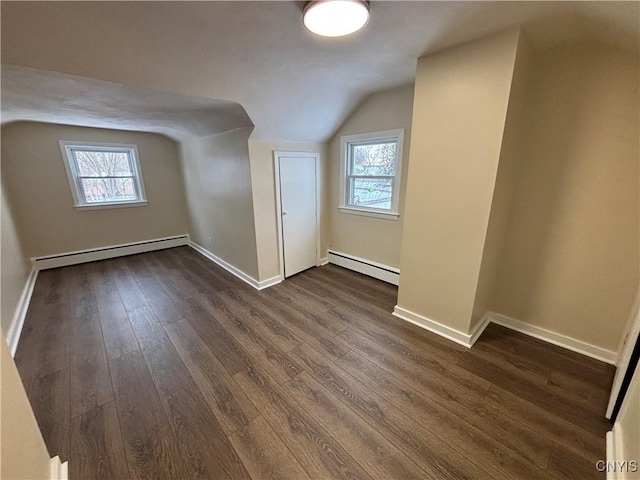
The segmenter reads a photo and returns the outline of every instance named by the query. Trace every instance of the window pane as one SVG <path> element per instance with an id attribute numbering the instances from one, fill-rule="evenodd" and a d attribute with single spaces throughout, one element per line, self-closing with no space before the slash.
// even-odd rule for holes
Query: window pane
<path id="1" fill-rule="evenodd" d="M 372 208 L 390 210 L 391 208 L 393 179 L 374 179 L 350 178 L 349 206 Z"/>
<path id="2" fill-rule="evenodd" d="M 362 145 L 352 145 L 351 149 L 350 168 L 350 175 L 356 175 L 387 176 L 394 176 L 396 169 L 396 149 L 397 145 L 395 141 Z"/>
<path id="3" fill-rule="evenodd" d="M 85 198 L 87 203 L 115 202 L 122 201 L 133 201 L 138 199 L 133 177 L 131 178 L 82 178 L 81 182 Z"/>
<path id="4" fill-rule="evenodd" d="M 79 177 L 80 176 L 87 177 L 120 176 L 133 176 L 128 152 L 121 152 L 115 151 L 111 152 L 99 151 L 90 151 L 74 150 Z"/>

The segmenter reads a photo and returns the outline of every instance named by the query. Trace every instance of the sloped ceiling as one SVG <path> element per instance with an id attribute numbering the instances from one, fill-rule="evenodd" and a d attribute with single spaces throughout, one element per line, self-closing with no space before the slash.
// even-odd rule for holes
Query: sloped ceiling
<path id="1" fill-rule="evenodd" d="M 110 82 L 10 65 L 3 65 L 1 70 L 2 90 L 2 124 L 23 120 L 81 126 L 160 133 L 177 141 L 182 141 L 206 136 L 238 128 L 253 127 L 252 123 L 242 106 L 234 102 L 202 98 L 128 87 Z"/>
<path id="2" fill-rule="evenodd" d="M 234 104 L 243 106 L 255 126 L 253 138 L 277 140 L 324 141 L 339 127 L 351 110 L 369 93 L 414 81 L 416 60 L 420 55 L 522 24 L 539 50 L 568 42 L 597 40 L 631 49 L 638 49 L 638 2 L 372 2 L 370 25 L 353 36 L 335 39 L 320 38 L 304 30 L 301 23 L 301 2 L 6 2 L 2 2 L 2 59 L 5 63 L 111 82 L 135 89 L 147 89 L 214 100 L 216 107 L 226 108 Z M 50 109 L 51 122 L 58 116 L 49 102 L 42 102 L 41 109 Z M 17 119 L 17 104 L 9 102 Z M 83 90 L 83 97 L 91 98 L 90 90 Z"/>

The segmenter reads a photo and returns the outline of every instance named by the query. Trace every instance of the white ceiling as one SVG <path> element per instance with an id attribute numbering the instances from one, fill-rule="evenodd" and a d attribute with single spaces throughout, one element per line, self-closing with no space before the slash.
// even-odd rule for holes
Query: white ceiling
<path id="1" fill-rule="evenodd" d="M 278 140 L 325 141 L 367 94 L 413 81 L 418 56 L 517 25 L 524 25 L 536 48 L 542 49 L 568 42 L 596 40 L 631 49 L 638 49 L 640 8 L 638 2 L 371 2 L 371 20 L 366 28 L 351 37 L 324 39 L 305 31 L 301 23 L 301 2 L 2 2 L 2 62 L 121 84 L 144 96 L 141 89 L 202 98 L 208 109 L 227 108 L 239 114 L 235 102 L 244 107 L 255 127 L 253 138 Z M 72 86 L 54 75 L 30 72 L 37 77 L 20 88 L 15 82 L 6 84 L 3 72 L 2 97 L 3 115 L 11 113 L 13 119 L 39 116 L 47 121 L 72 117 L 98 123 L 103 115 L 118 117 L 119 123 L 130 119 L 133 130 L 153 120 L 149 117 L 165 102 L 180 110 L 175 97 L 160 100 L 159 93 L 148 94 L 153 100 L 148 108 L 131 98 L 124 88 L 75 79 L 82 101 L 56 105 L 61 84 L 69 87 L 65 96 L 74 95 Z M 203 106 L 192 98 L 183 110 Z M 126 101 L 114 93 L 114 88 L 125 95 Z M 138 107 L 145 113 L 133 118 Z M 193 136 L 202 134 L 194 127 Z"/>

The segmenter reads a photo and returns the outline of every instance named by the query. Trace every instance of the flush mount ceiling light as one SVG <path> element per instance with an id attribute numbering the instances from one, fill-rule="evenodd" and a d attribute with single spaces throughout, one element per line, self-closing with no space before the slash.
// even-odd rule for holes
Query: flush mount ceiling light
<path id="1" fill-rule="evenodd" d="M 356 32 L 366 25 L 369 19 L 369 2 L 360 0 L 315 0 L 307 3 L 303 13 L 303 24 L 307 29 L 316 34 L 329 37 L 337 37 L 347 35 Z"/>

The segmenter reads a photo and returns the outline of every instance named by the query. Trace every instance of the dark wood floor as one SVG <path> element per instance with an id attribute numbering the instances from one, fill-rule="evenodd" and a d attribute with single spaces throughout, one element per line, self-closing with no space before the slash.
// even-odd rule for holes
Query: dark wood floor
<path id="1" fill-rule="evenodd" d="M 496 326 L 490 326 L 471 351 L 391 316 L 397 288 L 334 266 L 312 269 L 258 293 L 187 247 L 40 272 L 16 357 L 17 364 L 51 455 L 69 461 L 71 479 L 106 478 L 270 478 L 495 479 L 604 478 L 593 465 L 605 456 L 605 433 L 610 426 L 603 416 L 613 372 L 610 366 Z"/>

